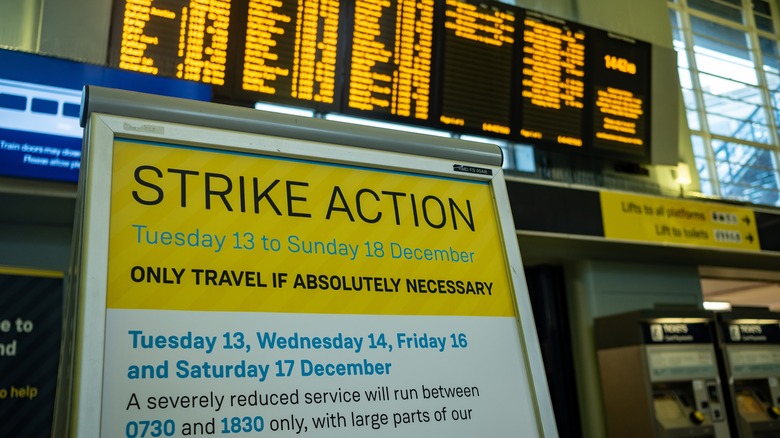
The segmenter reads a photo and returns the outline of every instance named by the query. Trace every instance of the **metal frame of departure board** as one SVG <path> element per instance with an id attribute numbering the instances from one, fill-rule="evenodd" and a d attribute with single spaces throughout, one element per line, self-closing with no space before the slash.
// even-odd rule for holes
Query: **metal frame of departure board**
<path id="1" fill-rule="evenodd" d="M 197 17 L 188 0 L 152 0 L 118 0 L 115 5 L 110 56 L 111 65 L 157 74 L 204 80 L 212 84 L 216 101 L 249 107 L 257 101 L 309 108 L 319 113 L 336 112 L 355 116 L 531 144 L 545 150 L 640 163 L 651 162 L 651 44 L 523 8 L 491 0 L 295 0 L 210 0 Z M 228 27 L 219 12 L 230 11 Z M 143 19 L 154 22 L 149 32 Z M 309 27 L 296 26 L 304 21 Z"/>

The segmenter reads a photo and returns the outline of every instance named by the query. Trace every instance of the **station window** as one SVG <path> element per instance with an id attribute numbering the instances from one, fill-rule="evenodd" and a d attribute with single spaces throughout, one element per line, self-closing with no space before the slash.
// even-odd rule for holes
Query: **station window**
<path id="1" fill-rule="evenodd" d="M 780 206 L 780 130 L 780 54 L 778 47 L 780 23 L 777 2 L 763 0 L 670 0 L 668 4 L 678 62 L 678 71 L 702 194 L 757 204 Z"/>

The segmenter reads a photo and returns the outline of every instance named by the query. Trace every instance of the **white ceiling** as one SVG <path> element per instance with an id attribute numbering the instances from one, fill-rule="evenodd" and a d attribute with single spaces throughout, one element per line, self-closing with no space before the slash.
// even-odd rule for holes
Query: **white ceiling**
<path id="1" fill-rule="evenodd" d="M 780 282 L 776 281 L 762 280 L 737 280 L 714 278 L 702 278 L 701 282 L 703 295 L 705 301 L 723 301 L 728 302 L 733 306 L 754 306 L 769 307 L 770 310 L 780 312 Z"/>

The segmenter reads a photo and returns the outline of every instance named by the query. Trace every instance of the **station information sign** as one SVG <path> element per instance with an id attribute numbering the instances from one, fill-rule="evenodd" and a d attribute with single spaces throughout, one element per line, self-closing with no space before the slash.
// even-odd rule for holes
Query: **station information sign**
<path id="1" fill-rule="evenodd" d="M 429 119 L 430 107 L 433 44 L 434 0 L 356 0 L 354 5 L 353 22 L 349 57 L 346 107 L 350 110 L 424 121 Z"/>
<path id="2" fill-rule="evenodd" d="M 552 17 L 528 11 L 523 22 L 522 67 L 522 89 L 523 117 L 520 126 L 520 136 L 530 141 L 536 139 L 559 144 L 579 147 L 583 145 L 582 128 L 585 91 L 585 45 L 588 32 L 583 27 Z"/>
<path id="3" fill-rule="evenodd" d="M 0 418 L 0 436 L 7 437 L 14 436 L 37 437 L 52 436 L 52 429 L 63 318 L 63 274 L 59 272 L 0 266 Z"/>
<path id="4" fill-rule="evenodd" d="M 307 101 L 334 103 L 340 0 L 311 1 L 249 0 L 246 18 L 246 36 L 243 40 L 241 90 L 259 93 L 258 100 L 262 100 L 264 95 Z"/>
<path id="5" fill-rule="evenodd" d="M 512 132 L 510 127 L 512 96 L 512 56 L 515 39 L 516 9 L 502 5 L 456 0 L 446 0 L 443 40 L 442 72 L 440 80 L 442 86 L 440 122 L 449 126 L 462 127 L 470 131 L 507 136 Z"/>
<path id="6" fill-rule="evenodd" d="M 112 49 L 110 53 L 110 64 L 121 69 L 172 77 L 215 85 L 224 85 L 226 81 L 226 71 L 231 2 L 227 0 L 186 1 L 182 0 L 127 0 L 121 7 L 115 8 L 114 26 L 112 30 Z"/>
<path id="7" fill-rule="evenodd" d="M 600 31 L 594 33 L 591 91 L 593 96 L 592 120 L 594 148 L 627 151 L 641 153 L 647 145 L 649 127 L 650 67 L 649 44 L 611 33 Z"/>
<path id="8" fill-rule="evenodd" d="M 65 363 L 54 436 L 93 437 L 189 436 L 193 435 L 286 437 L 296 435 L 317 438 L 472 436 L 487 432 L 493 436 L 558 437 L 519 253 L 497 146 L 402 132 L 390 139 L 369 128 L 197 102 L 98 88 L 89 88 L 84 110 L 88 145 L 80 194 L 84 198 L 75 220 L 74 276 L 68 285 L 68 312 L 85 309 L 63 341 L 74 348 Z"/>
<path id="9" fill-rule="evenodd" d="M 457 0 L 137 0 L 116 0 L 109 61 L 113 67 L 210 83 L 218 101 L 244 105 L 258 101 L 310 108 L 320 112 L 334 112 L 521 142 L 556 150 L 642 162 L 649 161 L 651 44 L 497 1 Z"/>

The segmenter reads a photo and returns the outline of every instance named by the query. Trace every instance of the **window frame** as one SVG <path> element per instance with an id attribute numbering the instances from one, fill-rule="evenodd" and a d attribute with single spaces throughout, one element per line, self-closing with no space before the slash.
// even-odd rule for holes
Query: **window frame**
<path id="1" fill-rule="evenodd" d="M 678 53 L 678 68 L 681 84 L 691 84 L 691 88 L 683 87 L 688 93 L 685 108 L 688 117 L 697 116 L 696 120 L 688 120 L 692 143 L 697 136 L 703 144 L 704 156 L 695 152 L 696 167 L 701 179 L 702 192 L 722 198 L 735 199 L 726 193 L 731 187 L 740 186 L 749 187 L 737 199 L 753 203 L 760 203 L 754 195 L 756 190 L 763 191 L 766 199 L 776 199 L 769 205 L 780 206 L 780 131 L 777 124 L 780 110 L 772 105 L 773 100 L 780 100 L 780 85 L 777 90 L 769 90 L 769 78 L 780 78 L 780 69 L 766 66 L 761 43 L 766 44 L 766 39 L 774 42 L 776 51 L 780 40 L 780 19 L 777 2 L 766 2 L 770 9 L 774 32 L 758 28 L 755 13 L 765 17 L 766 13 L 754 9 L 751 0 L 740 0 L 743 24 L 689 6 L 688 0 L 671 0 L 667 2 L 670 12 L 669 17 L 672 22 L 673 40 L 682 42 L 683 48 L 676 42 L 674 46 Z M 738 137 L 712 133 L 709 116 L 730 117 L 722 112 L 709 112 L 707 108 L 707 95 L 719 96 L 704 90 L 701 75 L 712 76 L 737 83 L 745 82 L 702 71 L 697 64 L 695 38 L 706 38 L 716 43 L 732 45 L 729 41 L 717 41 L 704 34 L 693 32 L 692 17 L 696 20 L 703 20 L 745 33 L 747 47 L 756 76 L 760 102 L 757 107 L 764 115 L 758 117 L 766 121 L 766 141 L 745 140 Z M 718 169 L 726 163 L 730 166 L 739 165 L 738 163 L 725 162 L 716 157 L 715 142 L 731 143 L 749 148 L 757 148 L 769 152 L 774 177 L 773 188 L 766 188 L 751 181 L 720 179 Z M 746 172 L 755 171 L 758 167 L 744 166 Z M 780 61 L 780 51 L 770 55 Z M 700 167 L 702 157 L 706 162 L 706 170 Z M 746 119 L 740 118 L 744 123 L 751 123 Z M 734 97 L 718 96 L 727 99 Z M 735 49 L 742 49 L 734 44 Z"/>

